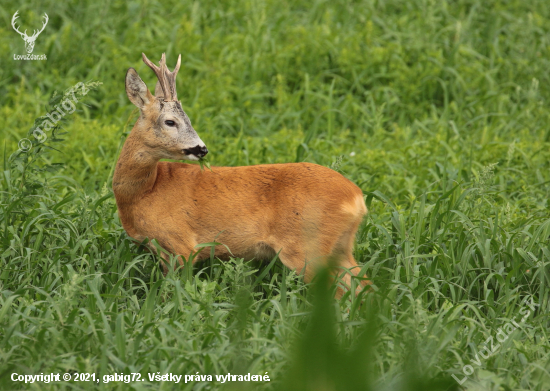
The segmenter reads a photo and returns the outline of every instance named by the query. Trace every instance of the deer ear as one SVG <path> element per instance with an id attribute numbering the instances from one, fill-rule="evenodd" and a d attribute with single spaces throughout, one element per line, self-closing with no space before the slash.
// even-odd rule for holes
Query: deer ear
<path id="1" fill-rule="evenodd" d="M 134 68 L 129 68 L 126 77 L 126 89 L 127 95 L 130 101 L 136 106 L 141 109 L 143 108 L 153 100 L 153 97 L 148 89 L 146 85 L 141 79 Z"/>
<path id="2" fill-rule="evenodd" d="M 159 81 L 157 81 L 154 94 L 157 99 L 164 99 L 164 94 L 163 90 Z"/>

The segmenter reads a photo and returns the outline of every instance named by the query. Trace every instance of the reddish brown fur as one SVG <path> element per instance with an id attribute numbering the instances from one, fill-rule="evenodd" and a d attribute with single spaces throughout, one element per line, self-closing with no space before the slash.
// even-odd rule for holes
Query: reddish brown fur
<path id="1" fill-rule="evenodd" d="M 122 224 L 129 235 L 139 241 L 156 239 L 163 248 L 171 253 L 187 257 L 194 251 L 197 244 L 217 241 L 226 245 L 235 257 L 268 259 L 280 251 L 280 259 L 288 268 L 304 273 L 306 281 L 310 281 L 317 267 L 332 259 L 338 266 L 348 267 L 355 276 L 360 271 L 352 255 L 354 236 L 366 211 L 362 191 L 353 183 L 338 173 L 325 167 L 308 163 L 275 164 L 240 167 L 212 167 L 212 171 L 184 163 L 161 162 L 156 148 L 158 134 L 152 130 L 159 115 L 152 95 L 147 91 L 150 101 L 142 110 L 142 114 L 125 143 L 117 164 L 113 181 L 113 188 Z M 229 255 L 224 246 L 216 246 L 215 255 L 224 259 Z M 210 256 L 205 252 L 194 259 L 198 261 Z M 351 278 L 347 273 L 344 280 L 349 286 Z M 340 288 L 337 297 L 344 293 Z M 370 282 L 362 281 L 363 286 Z"/>

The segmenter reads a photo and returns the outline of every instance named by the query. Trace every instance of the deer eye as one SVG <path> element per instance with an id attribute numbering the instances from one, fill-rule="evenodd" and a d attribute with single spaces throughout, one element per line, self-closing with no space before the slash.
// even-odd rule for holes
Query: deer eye
<path id="1" fill-rule="evenodd" d="M 175 122 L 171 120 L 166 120 L 165 123 L 168 126 L 175 126 Z"/>

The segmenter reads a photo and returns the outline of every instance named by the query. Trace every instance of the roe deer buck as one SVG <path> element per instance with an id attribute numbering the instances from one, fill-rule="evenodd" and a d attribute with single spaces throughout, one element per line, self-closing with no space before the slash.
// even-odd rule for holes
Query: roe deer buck
<path id="1" fill-rule="evenodd" d="M 306 282 L 311 280 L 318 266 L 333 262 L 337 266 L 348 268 L 356 276 L 360 270 L 352 254 L 355 232 L 367 211 L 361 190 L 342 175 L 326 167 L 308 163 L 270 164 L 239 167 L 213 167 L 209 170 L 202 170 L 198 165 L 170 162 L 160 162 L 160 159 L 198 160 L 209 152 L 194 129 L 177 98 L 175 79 L 181 64 L 181 54 L 173 72 L 168 71 L 164 53 L 158 67 L 143 54 L 143 60 L 155 73 L 158 79 L 154 97 L 133 68 L 129 69 L 126 76 L 126 90 L 129 100 L 140 109 L 140 115 L 124 145 L 117 163 L 113 179 L 113 189 L 122 225 L 130 237 L 139 241 L 156 239 L 162 248 L 173 254 L 188 257 L 197 244 L 216 241 L 226 245 L 234 256 L 250 259 L 272 257 L 278 253 L 284 265 L 303 274 Z M 230 254 L 224 245 L 215 247 L 215 256 L 225 258 Z M 342 279 L 350 287 L 351 277 L 347 271 Z M 205 259 L 210 255 L 199 254 L 194 261 Z M 168 273 L 168 266 L 161 260 L 164 273 Z M 336 297 L 342 297 L 343 291 L 339 286 Z M 363 279 L 360 285 L 365 286 L 371 283 Z M 166 262 L 168 256 L 161 254 Z"/>

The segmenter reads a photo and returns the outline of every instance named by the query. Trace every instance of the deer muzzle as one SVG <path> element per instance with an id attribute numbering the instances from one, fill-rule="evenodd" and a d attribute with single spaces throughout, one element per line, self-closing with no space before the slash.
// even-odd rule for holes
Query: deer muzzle
<path id="1" fill-rule="evenodd" d="M 193 155 L 199 158 L 205 157 L 208 152 L 208 150 L 205 145 L 201 146 L 197 145 L 197 146 L 191 148 L 183 149 L 183 153 L 186 155 Z"/>

